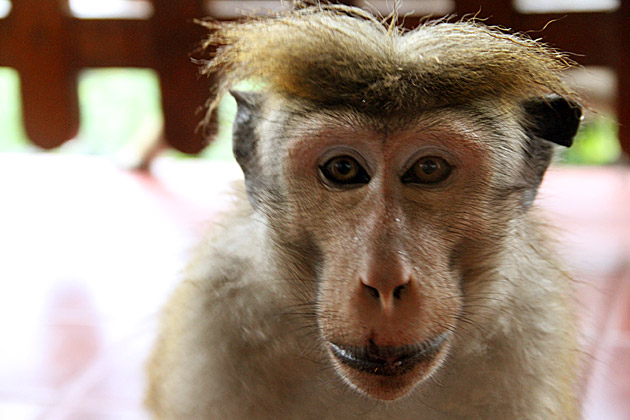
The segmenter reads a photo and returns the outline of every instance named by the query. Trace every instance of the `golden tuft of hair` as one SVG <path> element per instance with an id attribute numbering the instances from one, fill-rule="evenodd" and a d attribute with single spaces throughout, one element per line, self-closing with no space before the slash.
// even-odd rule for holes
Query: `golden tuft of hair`
<path id="1" fill-rule="evenodd" d="M 566 56 L 524 35 L 510 34 L 507 30 L 478 23 L 473 20 L 453 22 L 442 20 L 426 23 L 413 30 L 406 31 L 395 25 L 397 14 L 381 19 L 360 8 L 338 5 L 323 5 L 318 2 L 296 2 L 291 10 L 264 17 L 251 17 L 242 22 L 201 22 L 211 31 L 203 49 L 215 51 L 211 60 L 202 62 L 202 73 L 218 77 L 208 105 L 211 113 L 221 97 L 235 84 L 246 79 L 260 81 L 270 93 L 309 101 L 319 106 L 351 106 L 366 112 L 387 113 L 462 103 L 481 97 L 526 97 L 538 94 L 569 94 L 558 73 L 572 64 Z"/>

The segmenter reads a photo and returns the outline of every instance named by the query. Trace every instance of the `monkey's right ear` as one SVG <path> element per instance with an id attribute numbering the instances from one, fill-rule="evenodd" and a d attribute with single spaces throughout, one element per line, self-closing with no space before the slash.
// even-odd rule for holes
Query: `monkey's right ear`
<path id="1" fill-rule="evenodd" d="M 582 119 L 582 108 L 577 102 L 570 100 L 558 95 L 550 95 L 545 97 L 533 99 L 526 102 L 523 106 L 529 120 L 528 129 L 530 136 L 540 138 L 567 147 L 571 146 L 575 135 Z"/>
<path id="2" fill-rule="evenodd" d="M 262 94 L 254 92 L 244 92 L 231 90 L 230 93 L 236 101 L 237 105 L 237 110 L 233 125 L 233 153 L 244 174 L 247 194 L 250 202 L 256 209 L 260 203 L 260 194 L 263 190 L 262 185 L 262 173 L 258 150 L 259 139 L 256 127 L 260 112 L 260 108 L 262 101 Z"/>

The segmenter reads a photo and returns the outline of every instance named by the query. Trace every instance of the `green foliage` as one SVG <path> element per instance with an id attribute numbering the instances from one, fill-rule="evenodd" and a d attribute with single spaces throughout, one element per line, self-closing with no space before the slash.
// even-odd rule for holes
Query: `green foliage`
<path id="1" fill-rule="evenodd" d="M 59 153 L 76 153 L 94 155 L 113 155 L 119 152 L 132 141 L 146 125 L 162 125 L 159 84 L 157 76 L 153 71 L 144 69 L 98 69 L 84 71 L 80 77 L 78 89 L 81 123 L 78 138 L 65 144 L 55 151 Z M 23 128 L 21 105 L 19 93 L 19 78 L 17 72 L 11 69 L 0 68 L 0 152 L 23 151 L 37 150 L 29 143 Z"/>
<path id="2" fill-rule="evenodd" d="M 118 153 L 131 141 L 144 126 L 152 124 L 162 125 L 161 100 L 158 77 L 152 70 L 142 69 L 99 69 L 83 71 L 79 81 L 79 100 L 81 112 L 81 124 L 79 134 L 79 141 L 67 143 L 60 149 L 83 154 L 98 155 L 109 155 Z"/>
<path id="3" fill-rule="evenodd" d="M 610 164 L 618 161 L 621 155 L 621 150 L 618 138 L 618 124 L 612 117 L 606 116 L 597 116 L 597 117 L 585 122 L 582 126 L 575 139 L 574 145 L 563 153 L 563 161 L 568 164 L 583 165 L 599 165 Z"/>
<path id="4" fill-rule="evenodd" d="M 20 83 L 18 74 L 15 70 L 8 68 L 0 68 L 0 152 L 12 152 L 28 150 L 34 148 L 29 143 L 24 130 L 20 97 Z"/>
<path id="5" fill-rule="evenodd" d="M 232 152 L 232 125 L 236 112 L 236 101 L 230 96 L 225 96 L 219 105 L 218 110 L 218 119 L 219 125 L 218 132 L 214 140 L 210 146 L 206 148 L 202 154 L 204 158 L 226 161 L 234 160 Z"/>

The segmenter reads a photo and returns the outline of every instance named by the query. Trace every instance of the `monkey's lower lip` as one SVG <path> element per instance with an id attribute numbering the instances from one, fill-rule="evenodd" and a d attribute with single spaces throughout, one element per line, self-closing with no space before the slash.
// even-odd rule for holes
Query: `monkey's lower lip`
<path id="1" fill-rule="evenodd" d="M 410 371 L 419 363 L 431 361 L 439 353 L 449 334 L 444 333 L 433 339 L 413 345 L 397 346 L 377 346 L 373 344 L 364 347 L 356 346 L 350 346 L 329 342 L 332 353 L 339 362 L 356 370 L 378 376 L 400 376 Z"/>

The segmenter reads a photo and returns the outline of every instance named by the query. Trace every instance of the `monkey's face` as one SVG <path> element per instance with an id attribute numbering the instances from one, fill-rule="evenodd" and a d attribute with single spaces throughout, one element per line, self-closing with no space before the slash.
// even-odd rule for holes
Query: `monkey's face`
<path id="1" fill-rule="evenodd" d="M 551 141 L 568 146 L 579 125 L 580 106 L 555 95 L 497 107 L 494 98 L 467 108 L 458 107 L 444 108 L 396 123 L 391 117 L 386 121 L 351 111 L 305 111 L 294 104 L 266 102 L 259 94 L 233 93 L 239 105 L 234 127 L 234 153 L 244 172 L 248 195 L 253 206 L 266 217 L 279 250 L 285 250 L 286 258 L 303 260 L 297 270 L 313 276 L 305 281 L 310 290 L 295 293 L 314 303 L 316 327 L 328 357 L 341 377 L 352 387 L 375 399 L 390 400 L 402 397 L 433 374 L 458 342 L 466 339 L 472 314 L 482 313 L 485 303 L 471 299 L 471 295 L 488 296 L 483 287 L 491 282 L 483 274 L 508 246 L 501 243 L 512 228 L 511 222 L 526 214 L 552 155 Z M 303 278 L 290 284 L 298 289 L 306 285 Z"/>
<path id="2" fill-rule="evenodd" d="M 459 317 L 465 300 L 461 276 L 462 254 L 472 259 L 484 242 L 502 228 L 503 222 L 493 213 L 497 204 L 493 189 L 497 175 L 491 168 L 493 158 L 475 130 L 465 123 L 447 118 L 425 118 L 401 129 L 379 130 L 367 123 L 337 116 L 334 121 L 310 122 L 290 135 L 283 166 L 288 219 L 283 220 L 282 229 L 296 236 L 308 236 L 319 252 L 318 274 L 315 280 L 318 326 L 330 359 L 343 379 L 354 388 L 376 399 L 392 400 L 403 396 L 433 373 L 445 359 L 457 333 Z"/>

